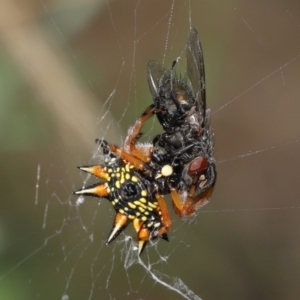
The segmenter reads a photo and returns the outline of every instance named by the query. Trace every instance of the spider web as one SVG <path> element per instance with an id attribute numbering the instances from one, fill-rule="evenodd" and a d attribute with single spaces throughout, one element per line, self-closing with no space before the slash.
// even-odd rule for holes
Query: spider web
<path id="1" fill-rule="evenodd" d="M 263 299 L 296 299 L 299 294 L 299 195 L 299 143 L 300 13 L 299 1 L 210 1 L 53 1 L 27 1 L 22 3 L 4 0 L 0 3 L 1 57 L 1 122 L 0 131 L 2 166 L 1 173 L 2 197 L 0 219 L 0 240 L 1 246 L 0 299 L 6 299 Z M 159 239 L 149 246 L 139 259 L 136 254 L 131 226 L 109 246 L 105 245 L 115 213 L 109 201 L 74 197 L 71 192 L 95 181 L 76 170 L 76 166 L 99 163 L 101 156 L 94 142 L 95 138 L 104 138 L 112 143 L 122 144 L 128 128 L 152 101 L 147 83 L 146 66 L 151 58 L 168 66 L 179 56 L 178 72 L 185 70 L 185 46 L 191 25 L 198 30 L 202 43 L 206 68 L 207 104 L 212 111 L 212 125 L 215 135 L 218 178 L 212 201 L 192 218 L 181 220 L 170 210 L 173 222 L 169 243 Z M 144 141 L 149 141 L 161 130 L 154 118 L 144 128 Z"/>

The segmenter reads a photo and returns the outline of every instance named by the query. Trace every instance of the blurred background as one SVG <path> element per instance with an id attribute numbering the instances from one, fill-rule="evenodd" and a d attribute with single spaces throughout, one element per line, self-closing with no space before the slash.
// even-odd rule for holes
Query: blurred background
<path id="1" fill-rule="evenodd" d="M 192 1 L 127 1 L 76 0 L 38 1 L 2 0 L 0 4 L 0 153 L 1 165 L 0 178 L 1 194 L 0 229 L 0 299 L 198 299 L 298 299 L 300 292 L 300 229 L 299 140 L 300 134 L 300 5 L 299 1 Z M 111 142 L 122 143 L 129 127 L 152 100 L 147 84 L 146 67 L 149 60 L 154 59 L 168 66 L 180 55 L 178 71 L 185 71 L 185 46 L 191 25 L 198 30 L 202 43 L 206 68 L 207 102 L 212 111 L 212 125 L 215 135 L 218 180 L 211 202 L 193 217 L 183 221 L 172 213 L 173 227 L 169 235 L 171 242 L 160 241 L 147 249 L 139 261 L 131 250 L 132 244 L 127 237 L 133 235 L 131 227 L 110 246 L 104 246 L 115 214 L 108 201 L 88 198 L 79 206 L 72 192 L 87 182 L 94 182 L 75 168 L 98 160 L 94 139 L 104 137 Z M 144 129 L 146 142 L 161 131 L 153 118 Z"/>

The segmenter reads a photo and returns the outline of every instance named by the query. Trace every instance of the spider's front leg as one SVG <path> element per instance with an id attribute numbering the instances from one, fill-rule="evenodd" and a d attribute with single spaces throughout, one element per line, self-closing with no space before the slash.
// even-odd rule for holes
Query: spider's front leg
<path id="1" fill-rule="evenodd" d="M 143 126 L 143 124 L 155 114 L 156 114 L 156 106 L 155 104 L 151 104 L 151 105 L 147 107 L 145 111 L 142 114 L 136 121 L 134 125 L 129 129 L 129 133 L 125 141 L 124 146 L 125 150 L 128 146 L 128 150 L 131 150 L 132 146 L 136 146 L 137 141 L 141 136 L 142 135 L 141 130 Z"/>
<path id="2" fill-rule="evenodd" d="M 156 104 L 151 104 L 151 105 L 147 107 L 145 111 L 142 114 L 136 121 L 134 125 L 129 129 L 127 137 L 125 140 L 124 145 L 124 150 L 128 153 L 129 153 L 138 158 L 144 162 L 149 162 L 150 160 L 151 154 L 154 148 L 154 146 L 150 144 L 137 144 L 138 139 L 142 136 L 142 134 L 141 130 L 145 122 L 152 117 L 158 112 L 161 110 L 156 108 Z"/>
<path id="3" fill-rule="evenodd" d="M 155 196 L 158 203 L 158 207 L 160 208 L 161 215 L 161 219 L 163 223 L 163 225 L 160 229 L 158 233 L 158 235 L 162 237 L 166 236 L 166 233 L 171 229 L 172 223 L 168 208 L 167 207 L 165 200 L 163 196 L 159 194 L 156 194 Z"/>
<path id="4" fill-rule="evenodd" d="M 124 149 L 116 145 L 109 144 L 103 140 L 96 140 L 104 150 L 105 152 L 105 149 L 114 153 L 119 156 L 123 160 L 128 162 L 136 168 L 143 171 L 145 163 L 148 163 L 151 159 L 151 154 L 155 147 L 151 144 L 137 144 L 138 139 L 140 138 L 142 134 L 141 131 L 143 124 L 157 112 L 155 104 L 152 104 L 146 109 L 142 115 L 138 118 L 133 126 L 129 129 L 128 134 L 125 140 L 124 145 Z"/>
<path id="5" fill-rule="evenodd" d="M 210 198 L 212 194 L 217 175 L 214 163 L 205 157 L 199 156 L 190 162 L 185 168 L 185 170 L 182 174 L 182 181 L 186 184 L 184 188 L 177 190 L 175 188 L 171 189 L 171 195 L 175 212 L 181 217 L 188 217 L 203 206 L 208 203 Z"/>
<path id="6" fill-rule="evenodd" d="M 173 201 L 174 210 L 178 216 L 182 217 L 180 218 L 188 217 L 194 213 L 199 209 L 209 202 L 211 196 L 213 191 L 213 186 L 209 188 L 204 192 L 200 194 L 195 197 L 189 197 L 185 199 L 183 199 L 183 194 L 178 193 L 175 189 L 172 189 L 171 192 L 172 201 Z"/>

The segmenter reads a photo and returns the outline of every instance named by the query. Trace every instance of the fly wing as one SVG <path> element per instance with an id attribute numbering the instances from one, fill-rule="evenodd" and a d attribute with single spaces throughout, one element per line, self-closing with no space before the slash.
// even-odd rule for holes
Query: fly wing
<path id="1" fill-rule="evenodd" d="M 156 61 L 152 60 L 148 62 L 147 73 L 149 87 L 153 98 L 154 100 L 157 96 L 162 78 L 164 76 L 165 72 L 166 71 L 164 67 Z"/>
<path id="2" fill-rule="evenodd" d="M 187 74 L 192 85 L 195 97 L 197 110 L 202 117 L 203 115 L 203 123 L 205 119 L 206 103 L 206 95 L 205 78 L 205 74 L 203 52 L 199 36 L 197 30 L 193 28 L 191 28 L 188 39 L 186 47 L 187 67 Z"/>

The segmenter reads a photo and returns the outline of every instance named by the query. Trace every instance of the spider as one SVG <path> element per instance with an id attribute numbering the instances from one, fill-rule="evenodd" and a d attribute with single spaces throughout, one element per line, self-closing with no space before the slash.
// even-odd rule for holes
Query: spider
<path id="1" fill-rule="evenodd" d="M 167 220 L 170 219 L 164 199 L 158 194 L 153 195 L 153 189 L 150 182 L 142 176 L 134 166 L 128 163 L 110 151 L 109 146 L 105 140 L 97 141 L 102 148 L 105 159 L 104 165 L 84 166 L 78 168 L 99 178 L 105 182 L 100 182 L 79 190 L 74 193 L 78 195 L 86 195 L 108 199 L 112 204 L 116 210 L 116 214 L 112 229 L 106 243 L 107 245 L 111 242 L 125 229 L 129 222 L 133 221 L 133 227 L 137 233 L 138 251 L 140 256 L 148 241 L 156 239 L 158 237 L 168 241 L 168 237 L 166 233 L 169 230 Z M 166 222 L 163 221 L 165 216 Z"/>
<path id="2" fill-rule="evenodd" d="M 154 101 L 135 122 L 134 126 L 130 128 L 122 148 L 116 145 L 109 144 L 103 140 L 98 141 L 108 158 L 103 166 L 80 167 L 80 169 L 96 176 L 106 181 L 75 192 L 77 194 L 89 195 L 107 198 L 114 206 L 117 213 L 112 231 L 108 239 L 107 243 L 111 242 L 126 226 L 129 221 L 133 219 L 133 224 L 138 235 L 139 251 L 140 255 L 148 241 L 158 237 L 167 240 L 167 232 L 171 229 L 172 222 L 163 195 L 171 194 L 174 210 L 181 217 L 187 217 L 208 202 L 211 195 L 216 178 L 215 164 L 212 156 L 213 148 L 209 123 L 206 113 L 204 69 L 202 50 L 198 34 L 195 29 L 191 29 L 186 47 L 188 74 L 193 90 L 191 90 L 185 79 L 173 77 L 173 64 L 170 70 L 166 70 L 156 62 L 150 61 L 148 65 L 148 78 L 150 88 Z M 143 125 L 146 121 L 156 114 L 164 130 L 162 134 L 155 137 L 152 144 L 144 144 L 138 143 Z M 148 214 L 140 214 L 140 206 L 135 203 L 141 203 L 142 198 L 145 205 L 143 209 L 151 207 L 151 210 L 147 209 Z M 122 184 L 114 177 L 125 178 Z M 132 190 L 139 191 L 132 195 Z M 156 147 L 156 142 L 162 149 Z M 123 187 L 126 193 L 122 192 Z"/>

